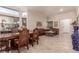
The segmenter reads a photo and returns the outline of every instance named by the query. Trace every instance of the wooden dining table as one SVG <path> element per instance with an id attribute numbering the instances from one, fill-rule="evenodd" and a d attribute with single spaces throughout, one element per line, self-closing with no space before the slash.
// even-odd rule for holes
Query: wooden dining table
<path id="1" fill-rule="evenodd" d="M 0 34 L 0 40 L 6 40 L 8 42 L 7 49 L 10 53 L 10 49 L 11 50 L 13 45 L 12 45 L 14 40 L 18 38 L 19 38 L 19 32 L 17 33 L 6 33 Z M 33 32 L 29 32 L 30 36 L 29 41 L 32 43 L 30 44 L 34 43 L 32 41 Z"/>
<path id="2" fill-rule="evenodd" d="M 19 37 L 19 33 L 3 33 L 5 34 L 0 34 L 0 40 L 4 40 L 8 41 L 8 45 L 7 48 L 9 52 L 11 48 L 11 40 L 13 40 L 18 37 Z"/>

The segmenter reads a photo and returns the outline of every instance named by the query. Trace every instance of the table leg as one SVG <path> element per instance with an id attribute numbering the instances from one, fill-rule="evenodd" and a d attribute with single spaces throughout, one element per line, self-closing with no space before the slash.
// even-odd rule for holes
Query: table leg
<path id="1" fill-rule="evenodd" d="M 8 44 L 6 45 L 6 49 L 9 53 L 11 49 L 11 44 L 10 46 L 11 40 L 8 40 Z"/>

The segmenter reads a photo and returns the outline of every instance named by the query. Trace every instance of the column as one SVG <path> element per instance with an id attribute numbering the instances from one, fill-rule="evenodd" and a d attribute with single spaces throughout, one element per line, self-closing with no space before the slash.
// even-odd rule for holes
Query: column
<path id="1" fill-rule="evenodd" d="M 78 27 L 79 25 L 79 7 L 77 7 L 76 10 L 77 17 Z"/>
<path id="2" fill-rule="evenodd" d="M 20 12 L 19 15 L 19 28 L 23 27 L 22 26 L 22 12 Z"/>

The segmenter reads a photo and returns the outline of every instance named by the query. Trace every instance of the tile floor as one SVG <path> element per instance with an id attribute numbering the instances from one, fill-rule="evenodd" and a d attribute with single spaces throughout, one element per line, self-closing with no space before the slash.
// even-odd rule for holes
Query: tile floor
<path id="1" fill-rule="evenodd" d="M 22 49 L 21 50 L 22 53 L 66 53 L 77 52 L 73 50 L 72 47 L 72 40 L 70 35 L 65 34 L 63 35 L 57 36 L 59 35 L 51 37 L 49 36 L 40 36 L 39 45 L 35 44 L 33 48 L 31 45 L 28 51 L 26 48 Z M 18 51 L 11 51 L 9 52 L 15 53 Z"/>
<path id="2" fill-rule="evenodd" d="M 32 52 L 39 53 L 39 52 L 43 53 L 47 52 L 45 53 L 54 53 L 52 52 L 57 53 L 61 52 L 60 53 L 64 52 L 62 53 L 67 52 L 74 52 L 72 48 L 72 41 L 70 36 L 68 35 L 69 36 L 65 35 L 60 35 L 62 36 L 57 36 L 51 37 L 47 36 L 49 37 L 45 36 L 40 37 L 40 39 L 39 43 L 40 41 L 39 45 L 35 45 L 34 47 L 29 49 L 30 50 L 26 51 L 31 53 Z"/>

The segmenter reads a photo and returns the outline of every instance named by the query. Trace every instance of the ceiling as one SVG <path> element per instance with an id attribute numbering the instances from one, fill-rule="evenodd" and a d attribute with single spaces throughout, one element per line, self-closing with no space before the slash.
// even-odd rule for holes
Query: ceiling
<path id="1" fill-rule="evenodd" d="M 50 15 L 48 16 L 57 14 L 71 11 L 76 11 L 76 6 L 7 6 L 7 8 L 14 9 L 15 10 L 24 12 L 29 11 L 39 12 L 45 14 L 46 15 Z M 61 12 L 60 13 L 60 9 L 63 9 L 63 11 Z"/>

